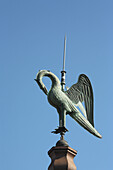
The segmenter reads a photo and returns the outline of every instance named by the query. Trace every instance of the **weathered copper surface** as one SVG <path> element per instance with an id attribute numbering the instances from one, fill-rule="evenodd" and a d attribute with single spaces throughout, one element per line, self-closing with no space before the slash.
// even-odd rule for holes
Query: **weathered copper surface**
<path id="1" fill-rule="evenodd" d="M 93 116 L 93 92 L 90 80 L 89 79 L 86 75 L 82 74 L 80 75 L 77 83 L 70 87 L 67 91 L 64 91 L 62 90 L 60 81 L 56 75 L 51 72 L 47 70 L 40 70 L 37 75 L 36 79 L 35 79 L 39 86 L 47 96 L 48 100 L 49 103 L 56 108 L 59 114 L 59 128 L 52 132 L 56 133 L 60 133 L 62 135 L 67 131 L 66 126 L 66 115 L 68 114 L 84 128 L 91 133 L 96 136 L 100 138 L 102 137 L 94 127 Z M 50 78 L 52 82 L 52 86 L 48 93 L 48 91 L 42 80 L 42 79 L 45 75 L 46 76 Z M 83 101 L 85 104 L 85 109 L 82 103 Z M 81 109 L 80 110 L 76 108 L 78 107 Z"/>
<path id="2" fill-rule="evenodd" d="M 55 146 L 57 147 L 53 147 L 48 151 L 48 155 L 49 155 L 51 159 L 51 163 L 48 168 L 48 170 L 75 170 L 77 169 L 73 161 L 73 158 L 76 156 L 77 152 L 77 151 L 68 146 Z"/>

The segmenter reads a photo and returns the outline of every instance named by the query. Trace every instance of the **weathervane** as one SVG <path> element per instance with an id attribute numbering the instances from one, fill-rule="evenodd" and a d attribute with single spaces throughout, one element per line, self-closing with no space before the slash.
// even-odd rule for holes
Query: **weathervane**
<path id="1" fill-rule="evenodd" d="M 61 83 L 60 81 L 56 75 L 51 72 L 47 70 L 40 70 L 37 74 L 35 81 L 36 81 L 43 92 L 47 95 L 48 101 L 52 106 L 56 108 L 59 115 L 59 127 L 52 132 L 56 134 L 60 133 L 62 139 L 63 137 L 63 135 L 68 131 L 66 127 L 66 115 L 69 115 L 85 129 L 91 133 L 99 138 L 103 138 L 102 137 L 97 131 L 94 127 L 93 112 L 93 104 L 94 106 L 93 97 L 93 92 L 91 83 L 89 79 L 85 74 L 81 74 L 78 79 L 78 82 L 70 87 L 69 89 L 65 91 L 64 86 L 65 88 L 65 75 L 66 73 L 65 68 L 65 64 L 66 44 L 66 37 L 65 35 L 64 43 L 64 47 L 63 66 L 63 71 L 61 71 Z M 46 76 L 50 78 L 52 82 L 52 86 L 48 93 L 48 91 L 42 81 L 42 79 L 45 75 Z M 82 103 L 84 102 L 85 106 L 85 109 Z M 76 108 L 79 107 L 79 110 Z"/>

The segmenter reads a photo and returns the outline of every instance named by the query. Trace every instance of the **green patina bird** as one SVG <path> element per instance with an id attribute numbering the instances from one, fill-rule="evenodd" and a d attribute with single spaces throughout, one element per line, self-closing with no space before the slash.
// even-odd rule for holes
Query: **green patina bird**
<path id="1" fill-rule="evenodd" d="M 49 102 L 52 106 L 56 108 L 59 114 L 59 119 L 60 125 L 59 129 L 56 129 L 56 133 L 60 133 L 62 131 L 66 132 L 67 130 L 65 127 L 65 115 L 69 114 L 74 120 L 78 122 L 81 126 L 94 135 L 100 138 L 102 138 L 102 137 L 97 131 L 94 127 L 93 112 L 93 92 L 91 84 L 89 79 L 86 75 L 82 74 L 80 75 L 77 83 L 72 86 L 66 91 L 62 91 L 61 84 L 57 76 L 51 72 L 47 70 L 40 70 L 37 74 L 35 81 L 37 82 L 39 86 L 47 96 Z M 50 78 L 52 82 L 52 84 L 51 88 L 48 93 L 47 89 L 42 81 L 42 79 L 45 75 L 46 76 Z M 82 104 L 83 101 L 85 104 L 85 109 L 84 106 Z M 81 112 L 76 108 L 78 107 L 80 108 Z M 84 115 L 81 114 L 83 113 Z"/>

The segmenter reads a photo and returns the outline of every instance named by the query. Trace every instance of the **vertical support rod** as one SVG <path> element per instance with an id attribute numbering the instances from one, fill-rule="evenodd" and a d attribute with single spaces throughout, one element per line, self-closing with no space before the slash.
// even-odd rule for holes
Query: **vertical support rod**
<path id="1" fill-rule="evenodd" d="M 65 85 L 65 73 L 66 75 L 65 67 L 65 63 L 66 49 L 66 36 L 65 34 L 64 44 L 64 48 L 63 61 L 63 71 L 61 71 L 61 81 L 62 91 L 64 91 Z"/>
<path id="2" fill-rule="evenodd" d="M 62 91 L 64 91 L 65 85 L 65 73 L 66 75 L 65 66 L 65 62 L 66 48 L 66 37 L 65 35 L 64 42 L 64 48 L 63 61 L 63 70 L 61 72 L 61 81 Z M 62 108 L 61 114 L 59 116 L 59 127 L 61 127 L 65 128 L 66 124 L 66 113 L 64 109 Z M 63 138 L 64 133 L 62 131 L 61 135 Z"/>

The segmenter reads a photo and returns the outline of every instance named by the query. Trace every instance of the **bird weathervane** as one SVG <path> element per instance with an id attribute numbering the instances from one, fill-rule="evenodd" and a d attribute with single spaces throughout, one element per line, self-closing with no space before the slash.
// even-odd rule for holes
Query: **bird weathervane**
<path id="1" fill-rule="evenodd" d="M 94 104 L 93 95 L 93 91 L 91 83 L 89 79 L 85 74 L 81 74 L 78 79 L 78 82 L 70 87 L 69 89 L 65 91 L 64 87 L 65 85 L 65 75 L 66 73 L 65 68 L 65 64 L 66 44 L 66 37 L 65 35 L 64 43 L 64 47 L 63 66 L 63 71 L 61 71 L 61 83 L 60 81 L 56 75 L 51 72 L 47 70 L 41 70 L 38 72 L 35 80 L 38 84 L 41 89 L 47 96 L 48 101 L 50 104 L 51 105 L 56 108 L 59 115 L 59 127 L 52 132 L 56 134 L 60 133 L 62 137 L 67 131 L 68 131 L 66 127 L 66 115 L 69 115 L 85 129 L 91 133 L 99 138 L 103 138 L 102 137 L 99 133 L 94 127 L 93 109 Z M 46 76 L 50 78 L 52 82 L 52 85 L 49 91 L 48 93 L 48 91 L 42 80 L 42 79 L 45 75 Z M 84 101 L 85 106 L 84 108 L 83 103 Z"/>

